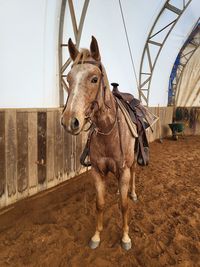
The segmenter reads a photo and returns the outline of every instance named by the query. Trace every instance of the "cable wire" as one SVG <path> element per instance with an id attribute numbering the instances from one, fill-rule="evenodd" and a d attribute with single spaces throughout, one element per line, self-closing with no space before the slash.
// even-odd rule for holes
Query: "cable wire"
<path id="1" fill-rule="evenodd" d="M 125 19 L 123 14 L 122 3 L 121 5 L 121 0 L 119 0 L 120 11 L 121 13 L 123 24 L 125 32 L 127 42 L 130 56 L 133 70 L 137 86 L 138 91 L 139 93 L 139 85 L 136 73 L 136 70 L 134 62 L 132 53 L 129 39 L 128 34 L 127 28 L 126 26 Z"/>

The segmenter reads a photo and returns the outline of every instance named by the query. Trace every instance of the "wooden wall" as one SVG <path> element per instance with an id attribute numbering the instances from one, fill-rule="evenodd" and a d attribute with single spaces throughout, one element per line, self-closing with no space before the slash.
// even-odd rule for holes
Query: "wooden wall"
<path id="1" fill-rule="evenodd" d="M 80 165 L 79 158 L 86 141 L 86 133 L 76 137 L 70 135 L 63 130 L 60 124 L 61 109 L 15 109 L 9 109 L 5 110 L 0 110 L 0 208 L 7 206 L 23 198 L 27 197 L 54 186 L 66 180 L 79 174 L 86 170 Z M 157 123 L 153 126 L 154 132 L 149 134 L 150 141 L 160 138 L 160 128 L 162 137 L 171 134 L 167 125 L 172 121 L 172 108 L 150 108 L 152 112 L 160 116 L 161 124 Z"/>
<path id="2" fill-rule="evenodd" d="M 153 129 L 153 133 L 150 129 L 148 132 L 148 138 L 150 142 L 154 141 L 154 140 L 166 137 L 171 135 L 171 131 L 168 125 L 168 124 L 172 122 L 173 112 L 173 107 L 149 107 L 150 111 L 158 117 L 159 117 L 159 120 L 154 124 L 152 128 Z"/>
<path id="3" fill-rule="evenodd" d="M 16 201 L 56 185 L 84 171 L 79 162 L 79 158 L 86 139 L 86 134 L 75 137 L 68 134 L 64 131 L 60 125 L 60 121 L 61 109 L 35 110 L 9 110 L 0 110 L 0 208 L 8 205 Z"/>
<path id="4" fill-rule="evenodd" d="M 177 117 L 176 112 L 174 114 L 174 118 L 176 122 L 179 122 L 184 124 L 184 134 L 187 135 L 200 135 L 200 107 L 177 107 L 176 111 L 178 109 L 182 111 L 182 113 L 187 112 L 188 115 L 184 118 L 181 119 Z M 196 117 L 195 121 L 194 118 L 190 116 L 192 111 L 195 111 L 196 115 Z"/>

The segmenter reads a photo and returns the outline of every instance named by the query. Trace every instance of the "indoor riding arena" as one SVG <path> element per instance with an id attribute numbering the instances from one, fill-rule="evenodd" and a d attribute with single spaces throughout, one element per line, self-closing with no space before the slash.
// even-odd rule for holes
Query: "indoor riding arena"
<path id="1" fill-rule="evenodd" d="M 0 267 L 166 267 L 170 266 L 185 267 L 200 267 L 200 0 L 194 0 L 50 0 L 20 0 L 16 1 L 2 0 L 0 4 L 0 66 L 1 78 L 0 101 Z"/>

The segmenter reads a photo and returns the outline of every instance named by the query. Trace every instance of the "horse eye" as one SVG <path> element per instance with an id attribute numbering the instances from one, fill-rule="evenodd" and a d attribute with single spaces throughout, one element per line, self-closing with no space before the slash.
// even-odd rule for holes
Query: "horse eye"
<path id="1" fill-rule="evenodd" d="M 98 79 L 97 77 L 93 77 L 91 81 L 91 83 L 97 83 Z"/>

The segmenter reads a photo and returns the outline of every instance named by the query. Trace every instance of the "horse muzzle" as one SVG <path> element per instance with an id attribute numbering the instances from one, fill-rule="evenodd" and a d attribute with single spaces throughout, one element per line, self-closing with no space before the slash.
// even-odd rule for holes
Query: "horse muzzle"
<path id="1" fill-rule="evenodd" d="M 64 130 L 68 132 L 73 135 L 77 135 L 81 132 L 82 128 L 80 120 L 76 117 L 73 117 L 68 120 L 67 121 L 63 115 L 61 118 L 61 125 L 63 126 Z"/>

